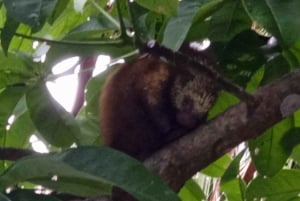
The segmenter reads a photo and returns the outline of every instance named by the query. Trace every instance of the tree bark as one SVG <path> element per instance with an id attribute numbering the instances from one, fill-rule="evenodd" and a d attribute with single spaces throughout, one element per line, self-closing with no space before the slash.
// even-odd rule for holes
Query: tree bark
<path id="1" fill-rule="evenodd" d="M 258 136 L 288 115 L 293 113 L 299 107 L 300 103 L 299 97 L 297 100 L 288 97 L 295 97 L 295 94 L 300 94 L 300 71 L 295 71 L 272 83 L 259 89 L 254 95 L 254 105 L 250 106 L 243 102 L 231 107 L 214 119 L 201 126 L 189 134 L 168 145 L 145 161 L 145 165 L 160 176 L 168 183 L 173 190 L 178 191 L 187 179 L 191 178 L 195 173 L 208 165 L 234 147 L 243 142 Z M 284 114 L 282 108 L 289 108 L 284 110 Z"/>

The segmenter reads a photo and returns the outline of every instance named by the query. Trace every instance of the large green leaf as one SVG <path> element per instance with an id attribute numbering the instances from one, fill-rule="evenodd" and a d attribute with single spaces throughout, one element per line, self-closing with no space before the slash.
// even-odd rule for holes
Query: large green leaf
<path id="1" fill-rule="evenodd" d="M 103 17 L 96 17 L 98 18 L 93 17 L 88 21 L 78 26 L 71 30 L 69 34 L 64 38 L 67 40 L 96 40 L 100 40 L 106 36 L 112 35 L 116 31 L 120 28 L 114 24 L 111 23 L 107 18 Z"/>
<path id="2" fill-rule="evenodd" d="M 82 146 L 87 145 L 97 145 L 101 144 L 100 132 L 99 125 L 99 121 L 98 116 L 93 116 L 92 114 L 86 113 L 88 114 L 78 114 L 76 118 L 76 120 L 78 124 L 80 127 L 81 132 L 79 133 L 82 135 L 78 135 L 76 136 L 77 140 L 77 144 Z"/>
<path id="3" fill-rule="evenodd" d="M 13 112 L 17 104 L 25 93 L 26 87 L 22 86 L 16 86 L 12 87 L 9 87 L 4 90 L 5 91 L 0 92 L 0 134 L 1 144 L 3 144 L 2 138 L 3 140 L 5 136 L 7 131 L 7 129 L 6 128 L 8 124 L 8 120 L 11 115 L 13 115 Z"/>
<path id="4" fill-rule="evenodd" d="M 10 43 L 20 23 L 15 20 L 9 16 L 8 16 L 6 20 L 5 24 L 2 31 L 1 32 L 1 44 L 3 51 L 7 54 Z"/>
<path id="5" fill-rule="evenodd" d="M 274 80 L 279 78 L 285 74 L 291 71 L 288 63 L 284 58 L 282 55 L 277 55 L 272 58 L 266 63 L 264 76 L 261 82 L 262 85 L 264 85 Z"/>
<path id="6" fill-rule="evenodd" d="M 61 146 L 65 147 L 70 145 L 76 141 L 76 136 L 80 130 L 73 117 L 60 105 L 55 101 L 48 91 L 43 81 L 36 83 L 36 85 L 26 92 L 26 100 L 27 104 L 30 114 L 31 118 L 37 129 L 46 141 L 56 146 Z"/>
<path id="7" fill-rule="evenodd" d="M 251 156 L 254 162 L 256 168 L 261 175 L 271 176 L 277 173 L 282 168 L 292 151 L 293 146 L 288 146 L 289 143 L 283 140 L 287 138 L 284 136 L 290 133 L 288 131 L 292 129 L 294 124 L 291 117 L 282 121 L 266 131 L 265 133 L 253 140 L 249 141 L 249 147 L 251 152 Z"/>
<path id="8" fill-rule="evenodd" d="M 246 200 L 261 200 L 284 201 L 299 201 L 300 183 L 300 170 L 283 170 L 279 172 L 279 173 L 272 177 L 266 177 L 260 176 L 254 179 L 250 184 L 247 189 L 246 194 Z"/>
<path id="9" fill-rule="evenodd" d="M 18 55 L 9 53 L 6 57 L 1 51 L 0 53 L 0 89 L 4 88 L 5 86 L 10 85 L 18 84 L 26 82 L 31 78 L 33 78 L 36 76 L 35 73 L 37 71 L 36 66 L 27 65 L 23 58 Z"/>
<path id="10" fill-rule="evenodd" d="M 107 194 L 109 189 L 107 185 L 112 184 L 116 185 L 129 192 L 141 201 L 175 201 L 179 200 L 174 192 L 173 192 L 164 184 L 160 178 L 151 173 L 138 161 L 118 151 L 105 147 L 81 147 L 74 149 L 68 149 L 60 153 L 47 155 L 35 156 L 24 158 L 18 161 L 7 170 L 0 178 L 0 190 L 4 190 L 7 187 L 22 181 L 30 181 L 57 190 L 61 192 L 65 192 L 77 195 L 93 196 L 96 194 Z"/>
<path id="11" fill-rule="evenodd" d="M 177 11 L 178 0 L 165 0 L 164 1 L 158 0 L 150 0 L 152 1 L 146 0 L 136 0 L 135 2 L 148 9 L 156 12 L 164 14 L 168 16 L 175 15 Z"/>
<path id="12" fill-rule="evenodd" d="M 203 38 L 203 32 L 205 32 L 205 37 L 207 37 L 206 29 L 203 31 L 202 25 L 205 20 L 209 16 L 214 12 L 219 9 L 222 4 L 223 4 L 223 0 L 215 0 L 211 1 L 205 0 L 196 1 L 191 0 L 187 0 L 179 2 L 179 9 L 178 14 L 170 19 L 166 26 L 162 43 L 166 46 L 174 50 L 178 49 L 189 33 L 189 37 L 198 40 Z M 196 34 L 199 37 L 195 37 Z M 200 25 L 200 30 L 199 28 Z"/>
<path id="13" fill-rule="evenodd" d="M 226 171 L 222 177 L 221 182 L 221 189 L 225 194 L 228 200 L 241 201 L 245 200 L 244 198 L 245 190 L 245 186 L 244 182 L 240 179 L 238 179 L 240 168 L 240 166 L 241 160 L 244 154 L 244 152 L 242 152 L 238 155 L 237 155 L 229 166 Z"/>
<path id="14" fill-rule="evenodd" d="M 28 144 L 30 136 L 34 133 L 35 129 L 34 125 L 33 124 L 28 111 L 24 113 L 16 118 L 10 128 L 7 132 L 8 136 L 7 134 L 5 141 L 5 145 L 11 147 L 24 147 Z"/>
<path id="15" fill-rule="evenodd" d="M 242 31 L 250 28 L 251 26 L 251 21 L 244 9 L 240 0 L 229 0 L 224 3 L 222 8 L 212 15 L 212 19 L 209 21 L 210 25 L 208 31 L 208 36 L 210 40 L 217 41 L 228 41 L 234 37 L 234 36 Z"/>
<path id="16" fill-rule="evenodd" d="M 0 177 L 0 189 L 2 190 L 6 188 L 11 185 L 16 184 L 20 182 L 27 181 L 43 185 L 46 187 L 54 189 L 61 192 L 70 193 L 75 195 L 86 196 L 95 196 L 105 194 L 109 194 L 110 190 L 110 186 L 104 182 L 105 180 L 89 174 L 83 171 L 78 170 L 70 165 L 64 161 L 66 153 L 62 153 L 60 154 L 35 156 L 22 159 L 17 162 L 2 175 Z M 83 158 L 79 157 L 75 160 L 82 161 Z M 87 163 L 83 167 L 89 166 Z M 84 156 L 84 158 L 90 158 L 88 157 Z"/>
<path id="17" fill-rule="evenodd" d="M 243 87 L 246 85 L 253 75 L 266 61 L 265 55 L 260 47 L 265 44 L 265 41 L 260 38 L 254 31 L 246 30 L 236 35 L 229 43 L 225 42 L 212 43 L 213 49 L 218 57 L 219 66 L 218 70 L 226 77 L 230 79 L 237 84 Z"/>
<path id="18" fill-rule="evenodd" d="M 192 24 L 192 21 L 195 15 L 202 3 L 198 1 L 187 0 L 185 1 L 181 1 L 179 5 L 179 10 L 177 15 L 171 18 L 166 26 L 163 39 L 162 44 L 170 48 L 175 50 L 179 49 L 179 48 L 184 40 Z"/>
<path id="19" fill-rule="evenodd" d="M 300 1 L 296 0 L 290 0 L 286 1 L 278 0 L 243 0 L 245 6 L 248 12 L 254 21 L 255 21 L 278 39 L 283 44 L 287 46 L 293 45 L 296 41 L 300 39 L 300 20 L 299 22 L 300 14 L 299 10 L 300 6 Z"/>
<path id="20" fill-rule="evenodd" d="M 48 20 L 50 24 L 53 24 L 57 19 L 63 12 L 67 7 L 70 2 L 73 3 L 73 1 L 71 0 L 60 0 L 58 1 L 57 2 L 55 8 L 53 10 L 52 14 L 49 19 L 50 20 Z"/>
<path id="21" fill-rule="evenodd" d="M 231 161 L 230 155 L 226 154 L 225 155 L 221 157 L 202 170 L 200 171 L 206 175 L 213 177 L 221 177 L 224 173 L 228 167 Z"/>
<path id="22" fill-rule="evenodd" d="M 51 13 L 56 4 L 57 0 L 28 0 L 24 1 L 14 0 L 3 0 L 5 6 L 7 10 L 8 16 L 12 17 L 13 18 L 17 21 L 22 23 L 27 24 L 34 29 L 38 29 L 42 27 L 46 19 Z"/>
<path id="23" fill-rule="evenodd" d="M 236 178 L 222 184 L 221 190 L 224 192 L 227 199 L 227 200 L 238 201 L 244 201 L 245 199 L 245 192 L 246 186 L 244 182 L 241 178 Z"/>
<path id="24" fill-rule="evenodd" d="M 87 112 L 92 114 L 96 116 L 98 116 L 99 107 L 99 98 L 104 84 L 106 80 L 111 73 L 116 70 L 117 66 L 113 67 L 110 67 L 106 70 L 100 74 L 90 80 L 89 81 L 87 86 L 86 99 L 87 102 L 86 109 Z"/>
<path id="25" fill-rule="evenodd" d="M 199 10 L 196 13 L 193 19 L 193 23 L 189 30 L 188 34 L 187 35 L 187 41 L 196 41 L 206 39 L 208 36 L 208 30 L 210 22 L 211 21 L 206 19 L 211 19 L 211 15 L 214 13 L 223 6 L 223 4 L 227 2 L 228 1 L 220 0 L 213 0 L 209 1 L 202 1 L 207 3 L 201 6 Z"/>
<path id="26" fill-rule="evenodd" d="M 184 201 L 200 201 L 205 200 L 205 195 L 201 188 L 200 188 L 199 184 L 192 179 L 189 179 L 181 189 L 179 193 L 180 198 Z"/>

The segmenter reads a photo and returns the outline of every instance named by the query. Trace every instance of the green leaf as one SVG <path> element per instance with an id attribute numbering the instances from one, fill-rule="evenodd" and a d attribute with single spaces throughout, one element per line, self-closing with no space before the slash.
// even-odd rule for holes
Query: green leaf
<path id="1" fill-rule="evenodd" d="M 240 153 L 239 153 L 230 164 L 226 170 L 223 176 L 222 175 L 221 184 L 223 184 L 237 178 L 237 177 L 239 173 L 240 167 L 240 163 L 242 156 L 243 158 L 244 152 L 244 151 Z"/>
<path id="2" fill-rule="evenodd" d="M 99 106 L 99 98 L 104 84 L 109 75 L 115 71 L 118 67 L 116 66 L 114 67 L 110 67 L 100 74 L 89 80 L 87 87 L 86 98 L 87 105 L 86 106 L 86 111 L 89 113 L 95 115 L 93 116 L 98 116 Z"/>
<path id="3" fill-rule="evenodd" d="M 252 23 L 250 19 L 244 9 L 240 0 L 228 0 L 230 1 L 226 1 L 222 8 L 217 11 L 213 16 L 212 14 L 212 19 L 209 21 L 210 25 L 208 31 L 208 36 L 210 40 L 217 41 L 227 41 L 231 40 L 234 36 L 243 31 L 250 28 Z"/>
<path id="4" fill-rule="evenodd" d="M 3 190 L 11 185 L 16 184 L 20 182 L 27 181 L 42 185 L 46 187 L 51 188 L 60 192 L 69 193 L 80 196 L 95 196 L 110 193 L 110 186 L 102 179 L 79 170 L 69 165 L 68 163 L 64 162 L 64 156 L 65 158 L 64 152 L 60 154 L 34 156 L 25 158 L 18 161 L 2 175 L 0 177 L 0 189 Z M 85 166 L 90 166 L 86 164 Z"/>
<path id="5" fill-rule="evenodd" d="M 290 135 L 288 131 L 293 128 L 293 118 L 287 118 L 266 131 L 265 133 L 253 140 L 249 140 L 249 146 L 252 158 L 256 168 L 261 175 L 271 176 L 276 174 L 282 168 L 291 153 L 292 149 L 291 147 L 288 151 L 283 141 L 285 137 L 288 133 Z"/>
<path id="6" fill-rule="evenodd" d="M 5 24 L 2 31 L 1 32 L 1 45 L 4 53 L 7 54 L 10 43 L 20 23 L 16 21 L 12 18 L 9 16 L 7 16 L 7 18 L 5 22 Z"/>
<path id="7" fill-rule="evenodd" d="M 12 201 L 10 199 L 1 193 L 0 194 L 0 201 Z"/>
<path id="8" fill-rule="evenodd" d="M 14 87 L 9 87 L 4 90 L 5 91 L 0 92 L 0 135 L 0 139 L 2 139 L 6 136 L 6 131 L 7 133 L 6 127 L 8 124 L 8 120 L 11 115 L 12 115 L 15 108 L 17 104 L 25 93 L 26 87 L 24 86 L 12 86 Z M 1 144 L 3 144 L 3 141 L 1 140 Z"/>
<path id="9" fill-rule="evenodd" d="M 244 151 L 243 151 L 237 155 L 231 163 L 224 174 L 221 179 L 221 189 L 225 194 L 228 200 L 241 201 L 245 200 L 244 198 L 245 190 L 245 186 L 244 182 L 240 179 L 238 179 L 240 171 L 240 166 L 241 160 L 244 154 Z"/>
<path id="10" fill-rule="evenodd" d="M 279 56 L 276 56 L 271 59 L 266 63 L 264 76 L 262 81 L 261 84 L 264 85 L 273 81 L 274 80 L 279 78 L 285 74 L 291 71 L 288 63 L 285 58 L 281 55 L 277 55 Z"/>
<path id="11" fill-rule="evenodd" d="M 239 179 L 240 178 L 236 178 L 222 184 L 221 186 L 221 190 L 224 192 L 227 199 L 227 200 L 240 201 L 244 201 L 245 199 L 245 192 L 246 186 L 243 180 Z"/>
<path id="12" fill-rule="evenodd" d="M 31 118 L 37 129 L 45 140 L 51 144 L 56 146 L 63 147 L 69 146 L 76 141 L 76 136 L 80 130 L 73 117 L 60 105 L 55 101 L 46 88 L 45 83 L 39 81 L 35 86 L 30 89 L 26 94 L 26 100 L 27 104 L 30 114 Z"/>
<path id="13" fill-rule="evenodd" d="M 265 42 L 253 31 L 247 30 L 240 33 L 233 38 L 229 43 L 221 42 L 216 43 L 212 43 L 213 50 L 214 50 L 217 56 L 219 64 L 220 64 L 218 70 L 224 76 L 228 78 L 235 83 L 243 87 L 247 84 L 253 75 L 266 61 L 266 59 L 261 47 Z"/>
<path id="14" fill-rule="evenodd" d="M 27 111 L 15 119 L 9 130 L 7 131 L 8 135 L 6 137 L 5 141 L 6 141 L 5 145 L 11 147 L 24 147 L 29 144 L 28 143 L 30 136 L 34 133 L 35 129 L 34 125 L 33 124 L 28 111 Z"/>
<path id="15" fill-rule="evenodd" d="M 153 11 L 164 14 L 165 15 L 170 16 L 175 15 L 177 11 L 178 1 L 176 0 L 166 0 L 162 1 L 158 0 L 154 0 L 148 1 L 150 0 L 136 0 L 135 2 L 144 7 L 152 11 Z"/>
<path id="16" fill-rule="evenodd" d="M 266 177 L 260 176 L 253 180 L 248 187 L 246 193 L 246 200 L 260 200 L 285 201 L 299 201 L 300 183 L 300 170 L 282 170 L 272 177 Z"/>
<path id="17" fill-rule="evenodd" d="M 6 57 L 3 53 L 4 52 L 0 52 L 0 90 L 8 85 L 10 85 L 19 84 L 27 82 L 30 78 L 34 78 L 35 76 L 36 69 L 34 67 L 36 66 L 28 66 L 24 60 L 23 58 L 18 55 L 9 53 Z"/>
<path id="18" fill-rule="evenodd" d="M 274 36 L 284 45 L 289 46 L 293 45 L 300 37 L 300 21 L 298 20 L 300 17 L 299 9 L 300 7 L 300 1 L 296 0 L 283 1 L 279 0 L 267 1 L 269 0 L 243 0 L 244 5 L 252 19 Z"/>
<path id="19" fill-rule="evenodd" d="M 193 19 L 193 22 L 186 37 L 186 40 L 189 41 L 202 40 L 207 38 L 208 36 L 208 30 L 210 22 L 206 19 L 210 19 L 212 14 L 218 11 L 223 5 L 223 4 L 227 2 L 223 0 L 213 0 L 209 1 L 202 1 L 206 3 L 202 5 L 196 13 Z"/>
<path id="20" fill-rule="evenodd" d="M 13 17 L 17 22 L 21 22 L 25 24 L 27 24 L 31 27 L 36 30 L 41 28 L 43 25 L 46 19 L 51 13 L 56 4 L 57 0 L 28 0 L 24 1 L 14 0 L 3 0 L 5 6 L 7 10 L 8 16 Z"/>
<path id="21" fill-rule="evenodd" d="M 67 7 L 70 2 L 74 3 L 70 0 L 60 0 L 58 1 L 57 2 L 55 8 L 53 10 L 52 14 L 49 19 L 50 20 L 48 20 L 50 24 L 53 24 L 63 12 Z"/>
<path id="22" fill-rule="evenodd" d="M 266 68 L 262 67 L 258 69 L 253 75 L 250 80 L 247 84 L 246 91 L 250 93 L 254 93 L 258 88 L 260 86 L 265 73 L 265 69 Z"/>
<path id="23" fill-rule="evenodd" d="M 285 135 L 282 141 L 282 145 L 285 149 L 287 153 L 290 153 L 292 151 L 291 157 L 299 163 L 300 161 L 300 145 L 299 147 L 300 141 L 300 129 L 298 128 L 294 128 L 296 129 L 293 129 Z"/>
<path id="24" fill-rule="evenodd" d="M 215 117 L 219 114 L 223 112 L 231 106 L 232 106 L 238 103 L 239 101 L 239 99 L 227 92 L 220 92 L 218 96 L 217 100 L 213 107 L 211 108 L 209 112 L 208 117 L 207 119 L 211 119 Z"/>
<path id="25" fill-rule="evenodd" d="M 18 161 L 7 170 L 0 178 L 0 190 L 22 181 L 30 181 L 63 192 L 79 195 L 91 196 L 108 193 L 107 184 L 114 184 L 129 192 L 141 201 L 175 201 L 179 200 L 174 192 L 169 189 L 160 178 L 150 172 L 138 161 L 122 153 L 107 147 L 81 147 L 74 149 L 68 149 L 60 153 L 45 155 L 27 157 Z"/>
<path id="26" fill-rule="evenodd" d="M 217 160 L 212 163 L 204 169 L 200 171 L 202 172 L 202 173 L 211 177 L 221 177 L 224 173 L 228 167 L 231 161 L 231 159 L 229 155 L 227 154 L 221 157 Z"/>
<path id="27" fill-rule="evenodd" d="M 112 34 L 120 28 L 114 24 L 113 24 L 106 18 L 102 16 L 100 17 L 96 17 L 98 18 L 93 17 L 88 21 L 76 27 L 72 30 L 69 33 L 65 38 L 65 39 L 70 40 L 68 39 L 77 40 L 98 40 L 103 38 L 107 35 L 108 36 Z"/>
<path id="28" fill-rule="evenodd" d="M 174 50 L 180 49 L 179 48 L 184 40 L 192 24 L 192 21 L 194 17 L 199 9 L 199 8 L 203 3 L 198 1 L 186 0 L 185 1 L 181 1 L 179 4 L 179 10 L 177 15 L 171 18 L 166 26 L 163 39 L 162 44 Z"/>
<path id="29" fill-rule="evenodd" d="M 82 115 L 78 114 L 76 120 L 80 128 L 80 134 L 82 135 L 77 135 L 77 145 L 81 146 L 88 145 L 100 145 L 101 143 L 100 135 L 99 122 L 98 116 L 92 116 L 91 114 L 83 115 Z"/>
<path id="30" fill-rule="evenodd" d="M 189 179 L 181 189 L 179 193 L 179 197 L 180 197 L 182 201 L 200 201 L 205 200 L 205 195 L 204 193 L 198 184 L 192 179 Z"/>
<path id="31" fill-rule="evenodd" d="M 32 59 L 32 55 L 34 52 L 33 43 L 35 43 L 31 40 L 25 39 L 22 37 L 15 37 L 17 36 L 13 37 L 9 44 L 9 47 L 8 52 L 17 52 L 17 54 L 20 54 L 20 52 L 24 54 L 26 54 L 31 57 L 31 61 Z M 32 31 L 30 27 L 24 24 L 20 23 L 17 30 L 15 31 L 19 34 L 30 36 Z M 9 21 L 8 23 L 10 23 Z"/>

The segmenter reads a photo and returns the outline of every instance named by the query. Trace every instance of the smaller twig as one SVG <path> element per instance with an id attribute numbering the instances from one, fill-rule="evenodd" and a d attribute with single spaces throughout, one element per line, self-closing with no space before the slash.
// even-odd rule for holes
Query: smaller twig
<path id="1" fill-rule="evenodd" d="M 8 160 L 13 161 L 17 160 L 26 156 L 35 155 L 39 154 L 38 153 L 28 149 L 23 149 L 8 147 L 0 147 L 0 160 Z"/>
<path id="2" fill-rule="evenodd" d="M 119 40 L 107 41 L 108 40 L 102 41 L 78 41 L 60 40 L 56 40 L 48 39 L 40 37 L 32 36 L 16 32 L 15 31 L 14 36 L 22 37 L 21 38 L 35 41 L 44 42 L 49 44 L 53 44 L 70 45 L 89 45 L 97 46 L 102 45 L 119 44 L 123 42 L 123 40 Z M 0 32 L 3 31 L 3 28 L 0 28 Z"/>
<path id="3" fill-rule="evenodd" d="M 122 37 L 125 41 L 127 38 L 127 36 L 125 24 L 123 18 L 122 12 L 121 10 L 121 6 L 119 0 L 116 0 L 117 9 L 119 20 L 120 27 L 121 33 L 121 39 Z"/>
<path id="4" fill-rule="evenodd" d="M 251 94 L 247 93 L 244 89 L 238 86 L 237 86 L 224 78 L 218 73 L 210 68 L 209 66 L 205 66 L 195 59 L 192 58 L 180 52 L 175 52 L 170 49 L 160 45 L 156 42 L 156 41 L 152 40 L 147 43 L 147 45 L 140 51 L 148 53 L 152 55 L 160 57 L 164 57 L 166 59 L 171 63 L 175 65 L 178 64 L 184 64 L 188 66 L 194 70 L 205 74 L 216 81 L 221 87 L 223 89 L 233 94 L 238 97 L 241 101 L 245 101 L 247 103 L 251 103 L 250 106 L 254 102 L 254 98 Z"/>

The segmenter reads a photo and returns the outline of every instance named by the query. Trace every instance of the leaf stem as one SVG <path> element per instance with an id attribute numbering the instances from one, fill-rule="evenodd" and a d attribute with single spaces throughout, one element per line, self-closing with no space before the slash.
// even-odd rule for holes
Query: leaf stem
<path id="1" fill-rule="evenodd" d="M 118 39 L 118 40 L 100 41 L 78 41 L 60 40 L 55 40 L 43 38 L 41 37 L 31 36 L 24 34 L 16 32 L 15 31 L 14 35 L 20 37 L 24 39 L 33 40 L 35 40 L 41 42 L 45 42 L 50 44 L 54 44 L 71 45 L 96 45 L 94 46 L 102 45 L 115 44 L 119 44 L 123 42 L 123 40 Z M 0 32 L 4 31 L 3 30 L 3 28 L 0 28 Z"/>

